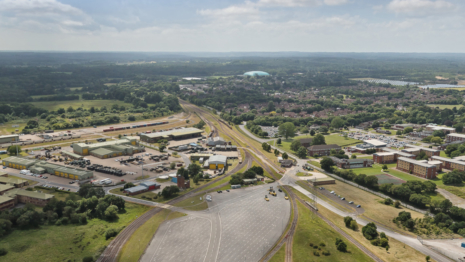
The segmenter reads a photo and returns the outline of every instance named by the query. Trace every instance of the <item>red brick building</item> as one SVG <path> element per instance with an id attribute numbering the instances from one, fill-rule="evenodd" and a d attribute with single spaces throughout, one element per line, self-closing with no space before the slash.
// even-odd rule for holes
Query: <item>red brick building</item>
<path id="1" fill-rule="evenodd" d="M 465 134 L 462 134 L 452 133 L 447 135 L 446 136 L 446 143 L 450 143 L 456 141 L 461 141 L 465 142 Z"/>
<path id="2" fill-rule="evenodd" d="M 437 173 L 437 166 L 435 165 L 422 162 L 411 159 L 410 158 L 400 157 L 397 162 L 397 169 L 401 170 L 420 177 L 428 179 L 433 179 L 436 177 Z"/>
<path id="3" fill-rule="evenodd" d="M 317 156 L 315 155 L 322 156 L 326 156 L 330 155 L 331 148 L 332 149 L 334 149 L 338 151 L 341 150 L 341 147 L 335 144 L 331 144 L 329 145 L 314 145 L 307 148 L 308 154 L 310 156 Z"/>

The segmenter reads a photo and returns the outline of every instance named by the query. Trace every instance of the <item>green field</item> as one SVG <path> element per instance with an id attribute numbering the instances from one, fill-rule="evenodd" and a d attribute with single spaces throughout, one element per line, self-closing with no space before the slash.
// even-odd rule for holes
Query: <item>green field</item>
<path id="1" fill-rule="evenodd" d="M 286 244 L 284 243 L 281 247 L 269 261 L 270 262 L 284 262 L 285 260 L 285 250 Z"/>
<path id="2" fill-rule="evenodd" d="M 149 210 L 149 207 L 130 203 L 126 203 L 126 213 L 119 214 L 119 219 L 113 222 L 109 222 L 98 219 L 89 220 L 87 225 L 71 225 L 53 226 L 44 225 L 37 229 L 21 230 L 16 230 L 0 239 L 0 247 L 8 249 L 8 254 L 0 259 L 4 261 L 82 261 L 83 257 L 88 256 L 96 256 L 100 254 L 112 239 L 105 240 L 105 231 L 109 229 L 121 229 L 129 224 L 137 217 Z"/>
<path id="3" fill-rule="evenodd" d="M 73 100 L 69 101 L 57 101 L 49 102 L 51 101 L 37 102 L 31 102 L 34 106 L 45 109 L 51 111 L 55 111 L 60 108 L 66 109 L 71 106 L 75 109 L 81 107 L 88 109 L 92 107 L 96 107 L 99 108 L 105 106 L 108 108 L 114 104 L 118 104 L 119 106 L 123 105 L 127 108 L 132 107 L 132 104 L 126 103 L 116 100 Z"/>
<path id="4" fill-rule="evenodd" d="M 327 135 L 325 136 L 325 140 L 326 144 L 336 144 L 342 147 L 349 146 L 362 143 L 361 141 L 349 138 L 346 139 L 338 134 L 334 134 L 332 135 Z M 277 145 L 275 140 L 273 145 L 289 153 L 295 154 L 290 148 L 292 142 L 297 139 L 309 138 L 313 138 L 312 136 L 308 135 L 305 135 L 301 136 L 297 136 L 293 138 L 287 139 L 282 139 L 281 145 Z"/>
<path id="5" fill-rule="evenodd" d="M 333 261 L 337 262 L 342 261 L 355 261 L 359 262 L 364 261 L 373 261 L 368 256 L 361 251 L 354 245 L 342 236 L 319 217 L 312 215 L 312 212 L 299 202 L 297 204 L 299 213 L 298 222 L 295 232 L 292 249 L 294 261 Z M 337 250 L 335 244 L 336 238 L 342 239 L 347 245 L 348 252 L 344 253 Z M 320 245 L 320 243 L 324 243 L 325 247 L 318 247 L 322 250 L 315 249 L 309 244 Z M 322 255 L 323 250 L 331 252 L 329 256 Z M 315 256 L 313 251 L 318 251 L 320 256 Z"/>
<path id="6" fill-rule="evenodd" d="M 169 220 L 184 216 L 184 213 L 174 212 L 164 209 L 146 222 L 133 233 L 129 239 L 125 244 L 118 255 L 118 261 L 130 261 L 137 262 L 149 244 L 158 228 L 163 222 Z"/>

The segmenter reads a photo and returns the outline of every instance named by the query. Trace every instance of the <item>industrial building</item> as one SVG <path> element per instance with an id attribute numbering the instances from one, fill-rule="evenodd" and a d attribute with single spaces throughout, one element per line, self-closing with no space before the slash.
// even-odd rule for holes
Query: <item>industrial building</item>
<path id="1" fill-rule="evenodd" d="M 221 137 L 215 137 L 211 138 L 207 138 L 207 143 L 205 143 L 209 146 L 225 145 L 228 143 Z"/>
<path id="2" fill-rule="evenodd" d="M 202 160 L 206 160 L 209 159 L 212 155 L 213 157 L 213 154 L 203 153 L 194 153 L 190 155 L 190 159 L 194 161 L 199 160 L 202 158 L 204 159 Z"/>
<path id="3" fill-rule="evenodd" d="M 397 163 L 397 169 L 399 169 L 417 176 L 429 179 L 433 179 L 436 177 L 437 171 L 437 166 L 433 164 L 424 163 L 413 159 L 403 157 L 399 157 Z"/>
<path id="4" fill-rule="evenodd" d="M 76 154 L 72 152 L 66 151 L 61 151 L 61 154 L 66 157 L 70 158 L 74 160 L 79 160 L 83 159 L 83 156 Z"/>
<path id="5" fill-rule="evenodd" d="M 124 192 L 130 195 L 134 195 L 143 193 L 149 191 L 153 190 L 160 189 L 161 185 L 154 182 L 148 181 L 140 183 L 138 186 L 127 188 L 122 192 Z"/>
<path id="6" fill-rule="evenodd" d="M 139 139 L 144 142 L 153 143 L 163 139 L 166 140 L 177 140 L 193 138 L 197 137 L 201 137 L 202 130 L 195 128 L 181 128 L 183 129 L 178 129 L 165 131 L 146 134 L 142 134 Z"/>
<path id="7" fill-rule="evenodd" d="M 373 163 L 373 161 L 369 159 L 338 159 L 340 158 L 330 156 L 334 163 L 338 168 L 348 169 L 357 168 L 371 167 Z"/>
<path id="8" fill-rule="evenodd" d="M 372 139 L 368 140 L 365 140 L 363 141 L 365 145 L 371 148 L 379 148 L 386 147 L 387 143 L 381 141 L 376 139 Z M 356 146 L 358 146 L 357 144 Z"/>
<path id="9" fill-rule="evenodd" d="M 454 133 L 446 135 L 446 143 L 449 143 L 457 141 L 464 142 L 465 142 L 465 134 L 461 134 Z"/>
<path id="10" fill-rule="evenodd" d="M 70 179 L 77 180 L 84 180 L 88 179 L 93 178 L 93 172 L 81 169 L 73 168 L 60 165 L 46 162 L 47 161 L 41 161 L 30 167 L 30 171 L 34 173 L 40 174 L 47 173 L 58 176 Z"/>
<path id="11" fill-rule="evenodd" d="M 337 150 L 337 151 L 341 150 L 341 147 L 335 144 L 331 144 L 329 145 L 314 145 L 307 148 L 308 154 L 310 156 L 316 156 L 314 155 L 322 156 L 326 156 L 330 155 L 330 151 L 333 149 Z"/>
<path id="12" fill-rule="evenodd" d="M 114 157 L 125 155 L 132 155 L 136 153 L 143 152 L 146 150 L 143 146 L 139 146 L 139 144 L 135 138 L 129 137 L 122 138 L 124 139 L 102 142 L 98 143 L 90 144 L 81 143 L 73 144 L 73 149 L 74 153 L 82 156 L 89 155 L 104 159 Z"/>
<path id="13" fill-rule="evenodd" d="M 221 169 L 225 168 L 227 161 L 227 157 L 222 155 L 214 155 L 204 162 L 204 168 L 215 169 Z"/>
<path id="14" fill-rule="evenodd" d="M 36 191 L 30 191 L 18 189 L 13 189 L 6 192 L 0 196 L 0 211 L 6 209 L 13 208 L 16 204 L 21 203 L 25 204 L 30 203 L 34 205 L 42 207 L 46 205 L 54 196 L 50 194 L 41 193 Z"/>
<path id="15" fill-rule="evenodd" d="M 19 140 L 19 135 L 3 135 L 5 136 L 0 136 L 0 144 L 7 143 L 18 142 Z"/>
<path id="16" fill-rule="evenodd" d="M 21 157 L 12 156 L 2 160 L 2 165 L 5 166 L 12 168 L 21 170 L 28 169 L 36 163 L 38 162 L 38 160 Z"/>

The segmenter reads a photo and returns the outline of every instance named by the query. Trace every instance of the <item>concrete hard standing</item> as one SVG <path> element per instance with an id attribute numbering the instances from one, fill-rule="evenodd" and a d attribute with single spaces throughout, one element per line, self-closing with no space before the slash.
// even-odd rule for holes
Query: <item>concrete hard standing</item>
<path id="1" fill-rule="evenodd" d="M 284 193 L 278 192 L 277 198 L 269 195 L 270 201 L 266 202 L 264 198 L 270 185 L 265 185 L 248 188 L 231 190 L 228 194 L 225 190 L 220 194 L 215 192 L 211 193 L 213 200 L 207 210 L 199 212 L 188 211 L 189 216 L 169 221 L 161 225 L 141 260 L 145 262 L 154 261 L 257 261 L 267 252 L 283 233 L 289 219 L 290 213 L 289 201 L 284 199 Z M 278 184 L 272 184 L 276 188 Z"/>

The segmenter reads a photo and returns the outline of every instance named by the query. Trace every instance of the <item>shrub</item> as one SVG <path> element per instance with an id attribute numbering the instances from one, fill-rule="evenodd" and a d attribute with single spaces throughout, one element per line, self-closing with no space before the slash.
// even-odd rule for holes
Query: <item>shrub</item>
<path id="1" fill-rule="evenodd" d="M 105 236 L 106 240 L 107 240 L 112 237 L 116 236 L 119 232 L 115 229 L 109 229 L 105 232 Z"/>
<path id="2" fill-rule="evenodd" d="M 323 251 L 322 254 L 326 256 L 329 256 L 330 254 L 330 252 L 328 251 Z"/>
<path id="3" fill-rule="evenodd" d="M 145 199 L 147 197 L 144 195 L 143 194 L 141 198 Z"/>
<path id="4" fill-rule="evenodd" d="M 347 246 L 344 242 L 344 241 L 338 238 L 336 238 L 336 244 L 335 242 L 338 251 L 345 252 L 347 252 Z"/>
<path id="5" fill-rule="evenodd" d="M 324 242 L 322 242 L 319 244 L 321 247 L 325 247 L 326 246 Z"/>
<path id="6" fill-rule="evenodd" d="M 7 254 L 9 252 L 4 248 L 0 248 L 0 256 L 3 256 Z"/>
<path id="7" fill-rule="evenodd" d="M 380 234 L 380 238 L 383 238 L 388 239 L 388 238 L 384 232 L 381 232 Z"/>
<path id="8" fill-rule="evenodd" d="M 393 204 L 393 200 L 389 198 L 387 198 L 384 200 L 384 204 L 387 205 L 392 205 Z"/>
<path id="9" fill-rule="evenodd" d="M 358 229 L 358 225 L 356 221 L 354 219 L 352 222 L 351 220 L 350 227 L 351 229 L 355 231 L 359 230 Z"/>
<path id="10" fill-rule="evenodd" d="M 388 247 L 388 239 L 384 238 L 381 238 L 380 240 L 380 244 L 378 244 L 382 247 L 386 247 L 384 248 Z"/>
<path id="11" fill-rule="evenodd" d="M 94 258 L 91 256 L 87 256 L 83 258 L 82 262 L 94 262 Z"/>
<path id="12" fill-rule="evenodd" d="M 319 252 L 318 251 L 314 251 L 313 254 L 316 256 L 320 256 Z"/>
<path id="13" fill-rule="evenodd" d="M 394 203 L 394 207 L 399 208 L 401 204 L 402 203 L 398 200 L 397 199 Z"/>
<path id="14" fill-rule="evenodd" d="M 362 232 L 365 238 L 369 240 L 372 240 L 378 237 L 378 234 L 376 225 L 373 223 L 368 223 L 366 226 L 362 227 Z"/>
<path id="15" fill-rule="evenodd" d="M 380 244 L 380 239 L 376 238 L 376 239 L 371 240 L 371 244 L 375 246 L 379 246 Z"/>
<path id="16" fill-rule="evenodd" d="M 353 217 L 347 216 L 345 217 L 344 218 L 344 222 L 346 226 L 346 227 L 350 227 L 350 224 L 353 219 L 351 218 Z"/>
<path id="17" fill-rule="evenodd" d="M 313 246 L 313 243 L 309 243 L 309 246 Z"/>
<path id="18" fill-rule="evenodd" d="M 316 245 L 313 246 L 314 249 L 318 249 L 318 246 Z"/>

